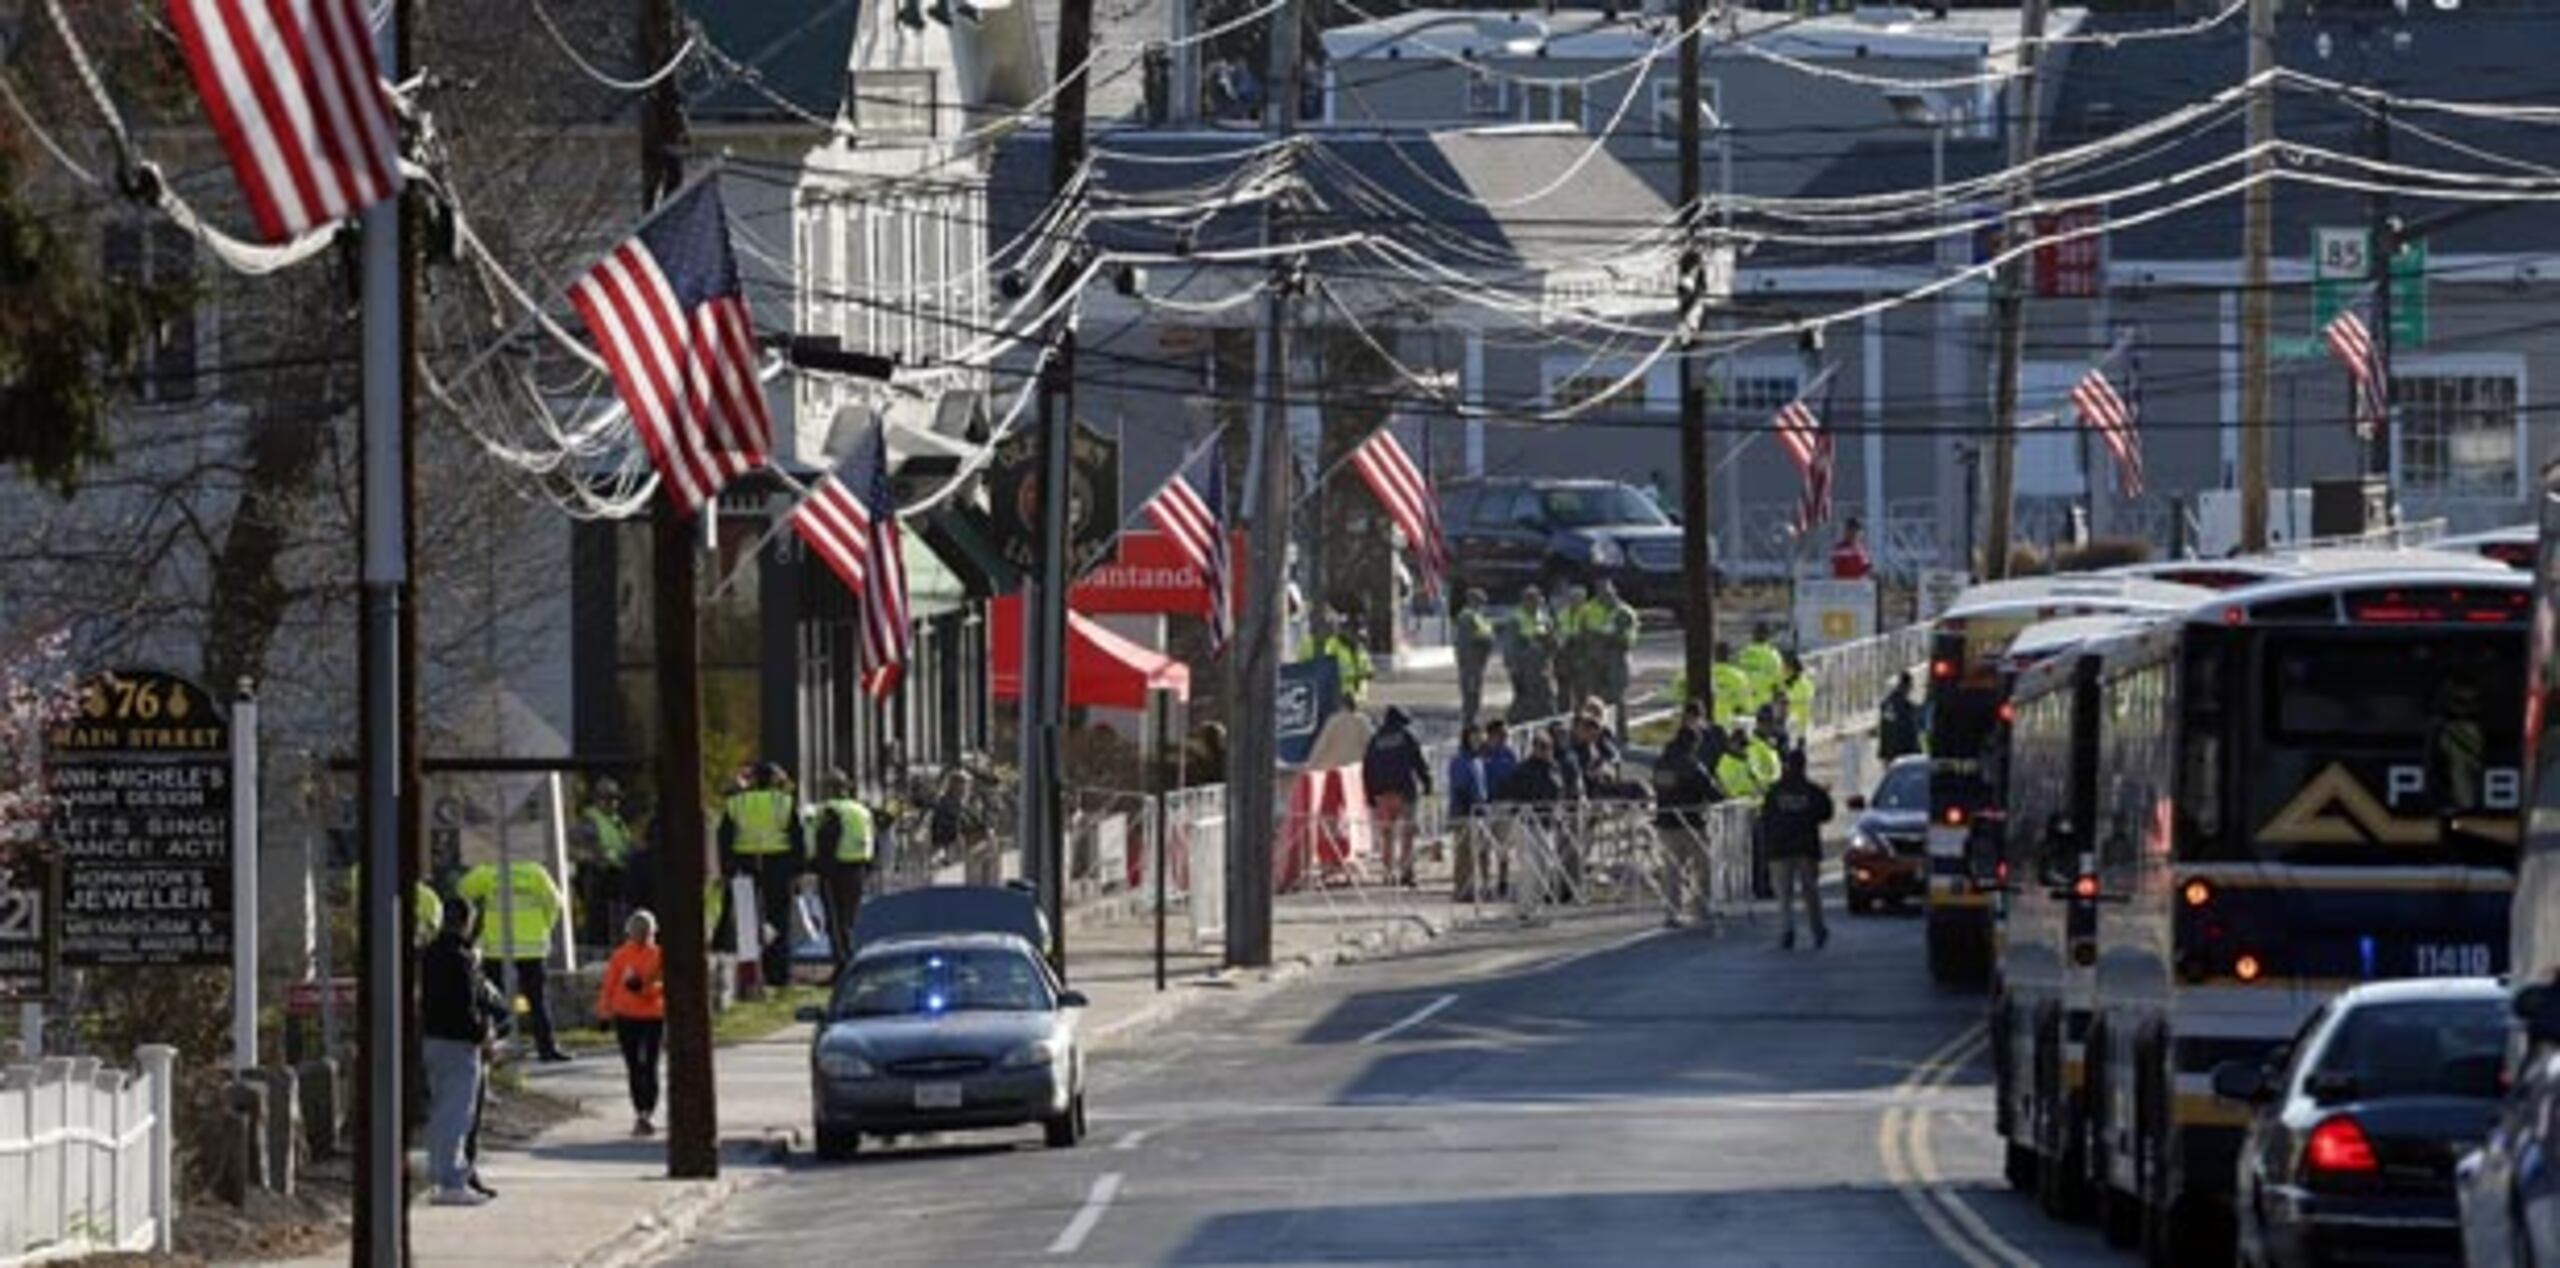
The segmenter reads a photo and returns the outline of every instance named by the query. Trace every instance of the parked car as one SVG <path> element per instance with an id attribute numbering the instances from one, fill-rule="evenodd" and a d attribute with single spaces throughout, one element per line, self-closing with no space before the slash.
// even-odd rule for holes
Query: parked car
<path id="1" fill-rule="evenodd" d="M 2507 1039 L 2507 996 L 2495 978 L 2389 980 L 2351 988 L 2319 1007 L 2272 1063 L 2226 1061 L 2211 1074 L 2215 1095 L 2255 1106 L 2237 1158 L 2235 1205 L 2239 1262 L 2268 1268 L 2343 1263 L 2460 1263 L 2462 1251 L 2454 1180 L 2456 1161 L 2480 1143 L 2498 1106 L 2499 1076 Z"/>
<path id="2" fill-rule="evenodd" d="M 2532 1268 L 2536 1265 L 2560 1265 L 2560 1125 L 2560 990 L 2546 984 L 2516 991 L 2512 1005 L 2520 1035 L 2510 1088 L 2480 1147 L 2457 1165 L 2457 1180 L 2467 1264 L 2474 1268 Z"/>
<path id="3" fill-rule="evenodd" d="M 1450 482 L 1443 491 L 1443 525 L 1450 542 L 1453 571 L 1460 587 L 1481 586 L 1496 602 L 1511 603 L 1526 585 L 1537 584 L 1552 601 L 1564 586 L 1612 579 L 1624 599 L 1638 607 L 1673 608 L 1682 602 L 1682 530 L 1649 496 L 1628 485 L 1607 480 L 1498 477 Z"/>
<path id="4" fill-rule="evenodd" d="M 815 1149 L 823 1160 L 853 1157 L 865 1137 L 1040 1124 L 1049 1147 L 1073 1147 L 1086 1134 L 1085 1072 L 1075 1019 L 1086 998 L 1064 987 L 1034 944 L 1045 929 L 1035 894 L 1016 888 L 954 886 L 929 888 L 870 899 L 861 909 L 853 953 L 838 973 L 826 1007 L 801 1010 L 801 1018 L 812 1023 L 811 1070 Z"/>
<path id="5" fill-rule="evenodd" d="M 1869 797 L 1852 796 L 1846 806 L 1855 816 L 1843 860 L 1846 907 L 1852 914 L 1865 913 L 1880 903 L 1899 904 L 1923 894 L 1926 882 L 1929 757 L 1910 754 L 1891 763 Z"/>

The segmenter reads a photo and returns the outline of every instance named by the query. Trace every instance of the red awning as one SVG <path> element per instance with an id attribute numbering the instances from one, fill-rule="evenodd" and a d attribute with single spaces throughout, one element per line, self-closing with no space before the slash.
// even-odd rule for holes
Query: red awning
<path id="1" fill-rule="evenodd" d="M 1068 654 L 1067 702 L 1069 706 L 1144 709 L 1150 689 L 1165 689 L 1187 702 L 1191 678 L 1190 666 L 1140 645 L 1079 614 L 1068 613 Z M 1019 594 L 997 596 L 990 604 L 990 685 L 995 700 L 1006 701 L 1019 699 L 1022 643 Z"/>

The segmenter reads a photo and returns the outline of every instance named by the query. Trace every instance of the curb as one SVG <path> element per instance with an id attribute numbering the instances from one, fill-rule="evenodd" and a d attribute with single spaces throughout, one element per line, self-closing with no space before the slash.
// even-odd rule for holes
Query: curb
<path id="1" fill-rule="evenodd" d="M 716 1180 L 697 1182 L 639 1217 L 632 1225 L 574 1261 L 576 1268 L 638 1268 L 661 1258 L 723 1208 L 737 1194 L 769 1177 L 748 1178 L 725 1174 Z"/>

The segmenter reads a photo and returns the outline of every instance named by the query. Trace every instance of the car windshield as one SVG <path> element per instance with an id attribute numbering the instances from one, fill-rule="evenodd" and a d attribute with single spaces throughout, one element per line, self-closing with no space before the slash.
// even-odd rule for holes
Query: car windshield
<path id="1" fill-rule="evenodd" d="M 1929 768 L 1925 762 L 1902 763 L 1891 768 L 1875 789 L 1871 802 L 1872 807 L 1877 810 L 1926 812 L 1928 805 Z"/>
<path id="2" fill-rule="evenodd" d="M 2358 1100 L 2405 1096 L 2471 1093 L 2493 1075 L 2506 1047 L 2507 1017 L 2502 1000 L 2444 1000 L 2364 1006 L 2350 1011 L 2322 1051 L 2312 1079 L 2344 1079 Z"/>
<path id="3" fill-rule="evenodd" d="M 924 948 L 863 957 L 843 972 L 835 987 L 830 1010 L 835 1017 L 869 1017 L 971 1011 L 1048 1011 L 1054 1004 L 1040 968 L 1027 954 L 1014 949 L 978 947 L 961 949 Z"/>
<path id="4" fill-rule="evenodd" d="M 1546 489 L 1541 492 L 1541 503 L 1546 520 L 1554 527 L 1577 528 L 1599 526 L 1660 526 L 1669 522 L 1651 500 L 1627 486 L 1610 484 Z"/>

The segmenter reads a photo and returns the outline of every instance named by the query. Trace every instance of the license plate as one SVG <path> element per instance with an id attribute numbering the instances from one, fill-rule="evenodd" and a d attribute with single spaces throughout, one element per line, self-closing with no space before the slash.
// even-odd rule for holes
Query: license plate
<path id="1" fill-rule="evenodd" d="M 2413 969 L 2417 976 L 2487 976 L 2493 971 L 2491 948 L 2487 943 L 2420 943 L 2413 946 Z"/>
<path id="2" fill-rule="evenodd" d="M 922 1110 L 943 1110 L 960 1108 L 963 1104 L 962 1085 L 955 1082 L 939 1083 L 921 1083 L 915 1086 L 913 1094 L 915 1108 Z"/>

